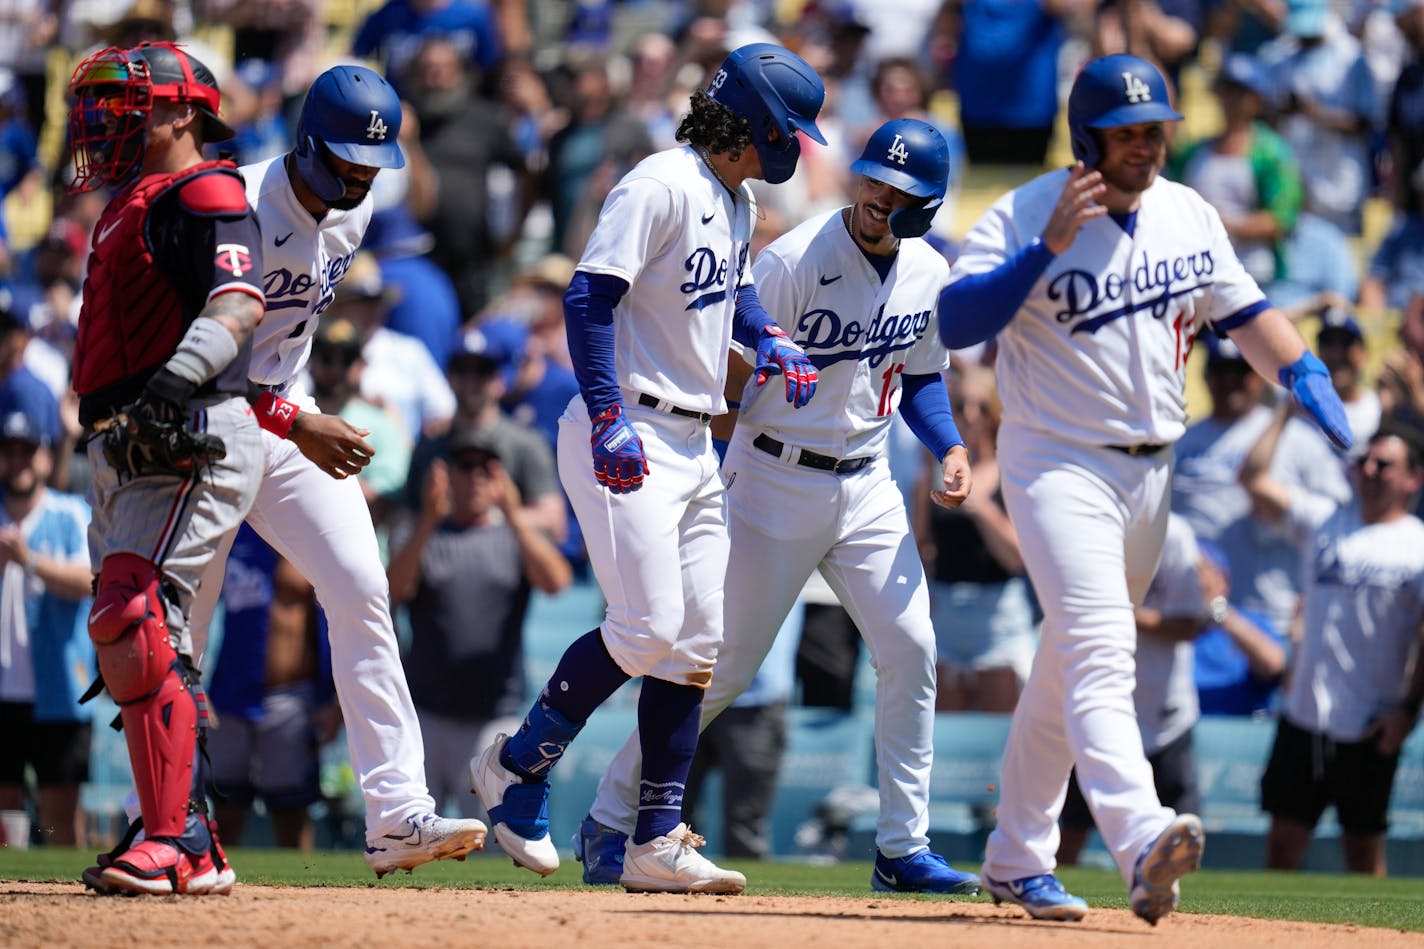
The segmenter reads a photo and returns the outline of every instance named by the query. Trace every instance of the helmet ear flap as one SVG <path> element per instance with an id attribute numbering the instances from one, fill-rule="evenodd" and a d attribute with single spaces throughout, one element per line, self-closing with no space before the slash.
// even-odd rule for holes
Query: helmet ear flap
<path id="1" fill-rule="evenodd" d="M 1097 131 L 1084 127 L 1074 128 L 1071 137 L 1071 146 L 1074 157 L 1082 162 L 1086 168 L 1091 169 L 1097 165 L 1101 157 L 1101 151 Z"/>
<path id="2" fill-rule="evenodd" d="M 346 186 L 331 169 L 322 153 L 324 145 L 305 129 L 299 129 L 297 137 L 298 145 L 295 151 L 295 164 L 300 175 L 316 196 L 325 203 L 330 204 L 343 198 L 346 193 Z"/>

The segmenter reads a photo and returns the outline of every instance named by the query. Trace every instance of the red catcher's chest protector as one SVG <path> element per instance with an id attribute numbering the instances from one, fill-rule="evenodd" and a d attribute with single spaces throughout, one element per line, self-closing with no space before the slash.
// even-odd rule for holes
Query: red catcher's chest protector
<path id="1" fill-rule="evenodd" d="M 109 203 L 94 230 L 76 341 L 73 381 L 75 392 L 83 396 L 163 363 L 176 349 L 185 329 L 183 306 L 177 288 L 156 265 L 149 237 L 149 217 L 152 206 L 170 189 L 196 176 L 212 172 L 238 174 L 232 161 L 207 161 L 174 174 L 148 175 L 132 184 Z"/>

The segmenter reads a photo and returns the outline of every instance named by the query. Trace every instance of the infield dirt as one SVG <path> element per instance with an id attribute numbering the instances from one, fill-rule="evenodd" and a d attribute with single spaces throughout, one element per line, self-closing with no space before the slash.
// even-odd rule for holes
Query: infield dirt
<path id="1" fill-rule="evenodd" d="M 1086 947 L 1115 946 L 1189 947 L 1258 946 L 1304 949 L 1349 945 L 1422 947 L 1424 935 L 1382 929 L 1177 913 L 1153 929 L 1123 910 L 1094 909 L 1080 924 L 1040 923 L 1025 918 L 1018 909 L 983 903 L 891 899 L 746 896 L 631 895 L 620 892 L 261 887 L 239 885 L 230 897 L 99 898 L 74 883 L 0 883 L 0 946 L 122 946 L 165 947 L 223 946 L 538 947 L 660 946 L 678 949 L 763 949 L 920 946 L 983 947 L 990 949 L 1024 946 Z"/>

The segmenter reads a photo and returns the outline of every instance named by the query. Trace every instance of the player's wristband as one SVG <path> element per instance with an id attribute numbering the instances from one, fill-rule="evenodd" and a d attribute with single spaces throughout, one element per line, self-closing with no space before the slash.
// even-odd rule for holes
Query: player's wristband
<path id="1" fill-rule="evenodd" d="M 254 409 L 259 426 L 283 439 L 287 438 L 300 410 L 298 404 L 280 397 L 270 391 L 263 391 L 254 404 Z"/>

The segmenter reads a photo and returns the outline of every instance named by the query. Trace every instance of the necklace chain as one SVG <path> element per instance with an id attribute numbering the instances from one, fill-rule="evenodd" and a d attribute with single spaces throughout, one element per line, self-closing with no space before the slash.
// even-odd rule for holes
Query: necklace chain
<path id="1" fill-rule="evenodd" d="M 725 189 L 735 196 L 739 194 L 725 179 L 712 161 L 708 152 L 704 147 L 698 146 L 696 150 L 706 166 Z"/>

